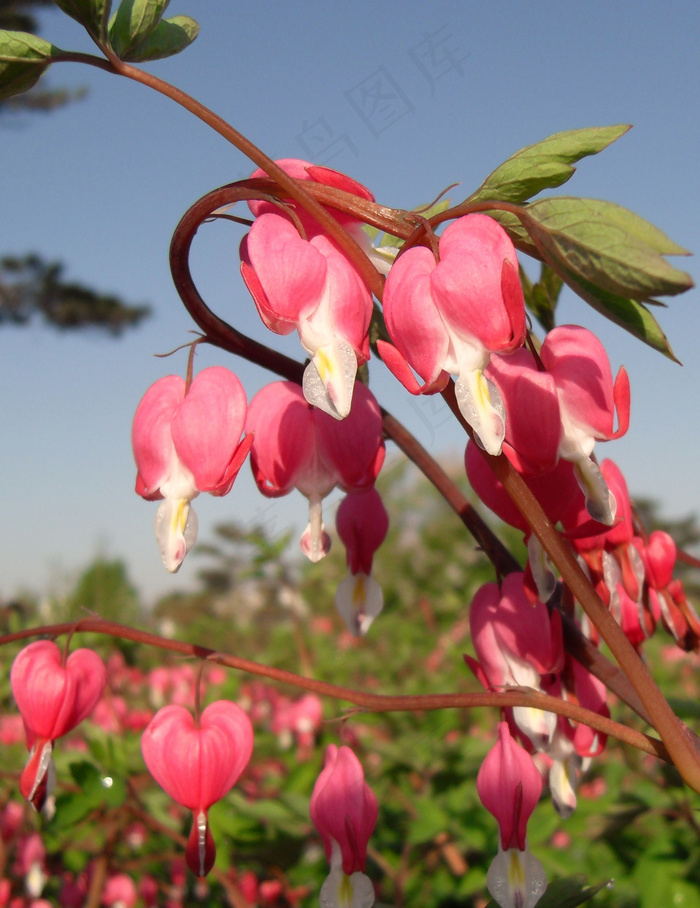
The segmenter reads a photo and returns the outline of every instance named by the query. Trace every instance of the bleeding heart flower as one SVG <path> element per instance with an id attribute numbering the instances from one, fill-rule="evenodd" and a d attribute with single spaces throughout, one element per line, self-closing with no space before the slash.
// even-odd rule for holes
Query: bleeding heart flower
<path id="1" fill-rule="evenodd" d="M 30 756 L 20 781 L 21 793 L 40 810 L 50 793 L 55 772 L 52 759 L 53 742 L 73 729 L 90 714 L 101 697 L 106 681 L 106 672 L 103 661 L 91 650 L 79 649 L 72 652 L 64 662 L 63 655 L 55 643 L 45 640 L 32 643 L 21 651 L 14 660 L 10 677 L 13 694 L 24 721 Z"/>
<path id="2" fill-rule="evenodd" d="M 268 497 L 279 497 L 296 488 L 309 500 L 309 525 L 301 538 L 301 547 L 309 559 L 315 562 L 324 557 L 331 545 L 322 523 L 322 499 L 338 486 L 348 492 L 368 489 L 373 485 L 384 460 L 385 450 L 383 441 L 381 412 L 375 398 L 365 385 L 358 383 L 355 390 L 351 412 L 344 420 L 338 421 L 308 404 L 300 387 L 290 382 L 275 382 L 263 388 L 252 400 L 248 412 L 246 431 L 254 436 L 251 452 L 251 465 L 256 483 L 261 493 Z"/>
<path id="3" fill-rule="evenodd" d="M 137 469 L 136 492 L 148 500 L 165 499 L 159 507 L 155 523 L 156 536 L 165 568 L 173 573 L 178 570 L 188 550 L 194 545 L 197 535 L 197 519 L 189 503 L 203 491 L 220 497 L 228 493 L 252 443 L 250 438 L 241 439 L 246 415 L 246 395 L 238 378 L 225 367 L 211 367 L 199 373 L 188 388 L 183 378 L 173 375 L 161 379 L 150 387 L 138 405 L 132 426 L 132 443 Z"/>
<path id="4" fill-rule="evenodd" d="M 389 519 L 378 491 L 373 487 L 368 490 L 347 495 L 340 504 L 336 516 L 336 529 L 345 546 L 349 575 L 338 584 L 335 599 L 336 607 L 351 633 L 356 636 L 364 636 L 374 619 L 381 613 L 383 606 L 383 594 L 380 586 L 372 576 L 372 566 L 374 553 L 384 540 L 388 531 Z"/>
<path id="5" fill-rule="evenodd" d="M 498 852 L 488 871 L 487 884 L 490 893 L 501 908 L 533 908 L 547 887 L 546 877 L 540 862 L 528 851 L 526 839 L 526 829 L 529 818 L 538 802 L 542 787 L 542 778 L 530 755 L 512 738 L 506 722 L 500 722 L 498 728 L 498 741 L 486 756 L 477 776 L 477 790 L 482 803 L 497 820 L 500 832 Z"/>
<path id="6" fill-rule="evenodd" d="M 325 765 L 315 784 L 310 803 L 310 813 L 312 821 L 321 835 L 330 865 L 330 873 L 321 890 L 321 904 L 330 908 L 369 908 L 374 902 L 374 889 L 368 877 L 364 874 L 368 842 L 376 824 L 378 813 L 377 799 L 365 781 L 362 767 L 352 750 L 346 746 L 339 748 L 331 744 L 326 751 Z"/>
<path id="7" fill-rule="evenodd" d="M 471 214 L 454 221 L 439 239 L 439 264 L 427 247 L 412 247 L 398 257 L 387 277 L 384 295 L 384 314 L 388 331 L 397 349 L 381 341 L 378 347 L 383 360 L 411 393 L 432 393 L 445 387 L 448 372 L 458 376 L 455 392 L 461 413 L 474 430 L 484 448 L 491 454 L 500 453 L 505 431 L 503 407 L 497 388 L 482 375 L 492 352 L 512 353 L 522 345 L 526 331 L 524 299 L 518 275 L 517 255 L 508 235 L 496 221 L 484 214 Z M 409 364 L 425 382 L 422 386 L 411 376 Z"/>
<path id="8" fill-rule="evenodd" d="M 186 853 L 188 866 L 199 877 L 205 876 L 214 864 L 216 850 L 208 825 L 207 813 L 210 807 L 225 796 L 240 776 L 250 759 L 253 746 L 253 729 L 248 717 L 234 702 L 216 701 L 205 708 L 198 722 L 185 707 L 171 705 L 159 710 L 143 733 L 141 745 L 144 760 L 154 779 L 175 801 L 193 812 L 193 822 Z"/>

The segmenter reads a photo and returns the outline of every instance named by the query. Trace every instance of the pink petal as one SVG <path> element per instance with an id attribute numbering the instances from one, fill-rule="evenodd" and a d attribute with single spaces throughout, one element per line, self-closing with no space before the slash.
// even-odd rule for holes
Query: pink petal
<path id="1" fill-rule="evenodd" d="M 142 739 L 142 751 L 147 767 L 157 782 L 174 800 L 193 811 L 206 810 L 214 803 L 225 796 L 238 779 L 250 759 L 253 745 L 253 730 L 247 715 L 236 705 L 228 701 L 215 701 L 202 712 L 199 727 L 195 726 L 193 715 L 183 707 L 174 705 L 159 710 L 144 732 Z"/>
<path id="2" fill-rule="evenodd" d="M 246 257 L 243 262 L 254 271 L 266 301 L 264 309 L 279 321 L 295 323 L 316 308 L 323 290 L 327 271 L 326 259 L 311 243 L 300 236 L 295 226 L 282 215 L 267 213 L 260 216 L 252 226 L 242 253 Z M 259 298 L 254 295 L 257 304 Z"/>
<path id="3" fill-rule="evenodd" d="M 515 847 L 521 851 L 525 849 L 526 829 L 529 818 L 539 800 L 542 788 L 542 778 L 530 755 L 512 738 L 506 722 L 500 722 L 498 728 L 498 741 L 486 756 L 477 776 L 477 790 L 482 803 L 496 819 L 500 828 L 501 845 L 504 850 Z"/>
<path id="4" fill-rule="evenodd" d="M 106 672 L 103 661 L 91 650 L 79 649 L 72 652 L 66 661 L 65 668 L 61 664 L 62 654 L 57 645 L 50 641 L 36 641 L 23 649 L 14 660 L 11 672 L 11 684 L 14 697 L 28 729 L 39 739 L 53 740 L 66 734 L 91 713 L 102 694 L 106 680 Z"/>
<path id="5" fill-rule="evenodd" d="M 426 383 L 432 383 L 440 376 L 449 351 L 449 336 L 445 325 L 431 293 L 431 277 L 436 267 L 435 259 L 431 251 L 424 247 L 414 247 L 402 254 L 391 267 L 384 290 L 383 308 L 387 329 L 392 340 L 404 358 Z"/>
<path id="6" fill-rule="evenodd" d="M 143 496 L 150 499 L 157 495 L 161 484 L 168 478 L 174 454 L 174 447 L 171 435 L 171 424 L 176 411 L 184 399 L 185 393 L 185 381 L 179 376 L 171 375 L 156 381 L 145 393 L 138 406 L 134 417 L 132 429 L 132 447 L 138 471 L 137 492 Z"/>
<path id="7" fill-rule="evenodd" d="M 171 430 L 173 440 L 179 459 L 193 475 L 197 488 L 201 491 L 222 494 L 230 489 L 233 479 L 230 466 L 236 457 L 246 418 L 246 394 L 238 378 L 229 370 L 223 367 L 217 366 L 202 370 L 194 379 L 184 399 L 173 416 Z"/>

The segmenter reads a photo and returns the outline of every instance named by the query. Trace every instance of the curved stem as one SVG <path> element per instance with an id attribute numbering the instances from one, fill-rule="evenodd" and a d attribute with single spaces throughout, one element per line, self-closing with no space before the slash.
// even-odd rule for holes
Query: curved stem
<path id="1" fill-rule="evenodd" d="M 645 752 L 666 760 L 670 758 L 662 742 L 573 703 L 528 688 L 512 688 L 497 692 L 431 694 L 410 696 L 377 694 L 361 691 L 298 675 L 294 673 L 200 646 L 163 638 L 157 635 L 112 622 L 97 619 L 81 621 L 81 632 L 96 633 L 133 641 L 188 656 L 192 656 L 318 694 L 347 702 L 371 712 L 405 711 L 416 712 L 450 708 L 496 707 L 501 708 L 521 706 L 535 708 L 555 713 L 584 724 Z M 25 630 L 0 637 L 0 645 L 42 635 L 56 637 L 76 627 L 72 622 Z"/>
<path id="2" fill-rule="evenodd" d="M 341 226 L 335 218 L 307 190 L 305 182 L 292 178 L 259 148 L 222 118 L 182 90 L 150 73 L 118 60 L 109 61 L 87 54 L 67 53 L 55 58 L 55 61 L 83 62 L 111 73 L 123 76 L 148 87 L 166 96 L 200 119 L 245 155 L 268 175 L 279 187 L 308 212 L 335 241 L 356 267 L 370 290 L 374 293 L 378 290 L 380 297 L 383 280 L 358 244 Z"/>
<path id="3" fill-rule="evenodd" d="M 242 334 L 212 312 L 201 297 L 193 280 L 189 265 L 191 245 L 198 228 L 216 209 L 229 203 L 259 197 L 259 193 L 253 188 L 232 184 L 212 191 L 201 198 L 185 213 L 175 230 L 170 247 L 170 262 L 174 283 L 184 305 L 196 323 L 205 333 L 208 342 L 257 364 L 290 381 L 301 384 L 304 368 L 302 364 Z M 501 576 L 523 569 L 433 457 L 402 424 L 382 407 L 384 432 L 423 473 L 442 495 L 490 559 Z M 567 650 L 624 702 L 649 723 L 646 710 L 624 674 L 607 660 L 582 634 L 573 621 L 562 615 Z M 312 190 L 327 200 L 329 187 L 312 184 Z M 261 190 L 263 185 L 269 189 L 269 181 L 260 181 Z"/>

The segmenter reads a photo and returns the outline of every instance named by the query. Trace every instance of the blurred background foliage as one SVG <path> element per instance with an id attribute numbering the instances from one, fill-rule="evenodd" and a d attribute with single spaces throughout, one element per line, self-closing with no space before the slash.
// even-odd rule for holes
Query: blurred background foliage
<path id="1" fill-rule="evenodd" d="M 218 863 L 205 888 L 183 872 L 182 855 L 190 818 L 149 779 L 140 754 L 139 733 L 154 709 L 168 701 L 191 703 L 196 664 L 123 642 L 79 634 L 72 645 L 93 645 L 108 659 L 110 687 L 105 706 L 55 749 L 59 777 L 56 814 L 48 823 L 25 809 L 21 829 L 4 839 L 3 868 L 18 894 L 28 885 L 17 857 L 26 830 L 39 829 L 47 852 L 43 896 L 56 905 L 67 880 L 83 880 L 87 868 L 126 872 L 136 883 L 152 877 L 158 886 L 157 905 L 314 906 L 328 867 L 318 838 L 308 818 L 308 800 L 328 743 L 348 743 L 356 751 L 380 803 L 379 823 L 370 844 L 368 872 L 378 887 L 377 905 L 484 908 L 490 904 L 485 889 L 487 868 L 497 849 L 497 826 L 478 800 L 474 777 L 495 736 L 496 715 L 484 710 L 371 715 L 326 701 L 320 727 L 285 725 L 285 711 L 304 695 L 212 666 L 205 671 L 205 703 L 226 696 L 248 708 L 257 731 L 253 761 L 234 791 L 210 812 Z M 288 533 L 271 537 L 264 526 L 221 525 L 214 538 L 197 549 L 201 563 L 199 590 L 164 599 L 144 611 L 123 563 L 100 558 L 86 569 L 66 596 L 43 602 L 7 603 L 3 615 L 7 628 L 96 614 L 335 683 L 376 692 L 414 694 L 478 689 L 461 657 L 469 651 L 468 605 L 477 587 L 494 578 L 491 568 L 433 489 L 406 464 L 390 463 L 379 485 L 392 520 L 390 534 L 375 558 L 375 576 L 384 589 L 385 609 L 362 641 L 350 637 L 333 607 L 334 589 L 347 570 L 340 541 L 321 565 L 303 564 Z M 612 908 L 653 908 L 700 905 L 700 839 L 695 800 L 670 768 L 612 741 L 581 780 L 578 809 L 567 821 L 556 815 L 546 792 L 527 829 L 530 847 L 544 865 L 551 883 L 541 908 L 565 908 L 587 902 Z M 681 654 L 660 630 L 645 652 L 662 687 L 691 727 L 698 727 L 698 655 Z M 26 757 L 22 742 L 4 736 L 5 756 L 0 806 L 18 800 L 17 779 Z M 8 677 L 13 650 L 2 651 L 3 730 L 13 716 Z M 690 545 L 700 538 L 694 518 L 669 527 Z M 498 530 L 519 555 L 523 546 L 516 532 L 501 526 Z M 169 688 L 156 683 L 157 669 L 170 668 Z M 613 702 L 613 715 L 642 727 Z M 644 502 L 645 518 L 656 519 L 656 506 Z"/>

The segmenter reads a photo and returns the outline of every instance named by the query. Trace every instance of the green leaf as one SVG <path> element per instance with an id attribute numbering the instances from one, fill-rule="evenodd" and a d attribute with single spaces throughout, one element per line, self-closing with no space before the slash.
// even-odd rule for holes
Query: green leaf
<path id="1" fill-rule="evenodd" d="M 111 0 L 55 0 L 57 6 L 70 16 L 82 24 L 94 39 L 101 44 L 107 39 L 107 26 L 111 5 Z"/>
<path id="2" fill-rule="evenodd" d="M 177 16 L 170 19 L 160 21 L 156 27 L 145 40 L 127 52 L 122 58 L 128 62 L 143 62 L 166 58 L 182 51 L 194 41 L 199 32 L 199 26 L 195 20 L 187 16 Z"/>
<path id="3" fill-rule="evenodd" d="M 565 262 L 549 259 L 549 264 L 578 295 L 594 309 L 651 347 L 674 361 L 679 362 L 672 350 L 668 339 L 655 319 L 643 304 L 635 300 L 612 294 L 581 278 L 574 272 L 567 268 Z"/>
<path id="4" fill-rule="evenodd" d="M 689 275 L 671 265 L 663 258 L 663 254 L 685 254 L 683 250 L 652 225 L 633 213 L 615 204 L 597 200 L 566 197 L 555 197 L 534 202 L 527 206 L 523 222 L 530 236 L 544 258 L 562 260 L 573 273 L 608 292 L 642 301 L 657 295 L 674 295 L 689 289 L 694 283 Z"/>
<path id="5" fill-rule="evenodd" d="M 43 40 L 32 34 L 18 31 L 0 30 L 0 100 L 6 99 L 29 89 L 35 85 L 54 57 L 62 53 L 61 49 Z"/>
<path id="6" fill-rule="evenodd" d="M 468 201 L 498 200 L 521 203 L 544 189 L 557 187 L 568 181 L 576 170 L 572 165 L 582 158 L 600 152 L 630 129 L 629 124 L 606 127 L 578 129 L 555 134 L 540 142 L 520 150 L 490 174 L 475 193 L 470 196 Z"/>
<path id="7" fill-rule="evenodd" d="M 109 33 L 113 49 L 118 56 L 122 57 L 147 39 L 157 26 L 165 10 L 169 4 L 169 0 L 122 0 L 109 25 Z"/>
<path id="8" fill-rule="evenodd" d="M 573 877 L 553 881 L 548 887 L 545 893 L 538 903 L 538 908 L 574 908 L 592 899 L 594 895 L 607 886 L 612 882 L 608 880 L 594 886 L 585 886 L 582 879 Z"/>

